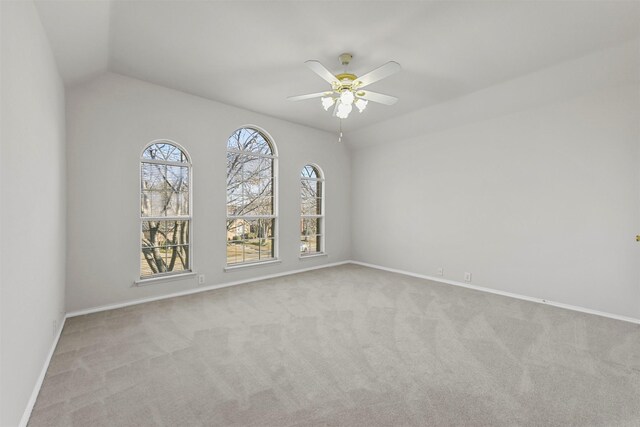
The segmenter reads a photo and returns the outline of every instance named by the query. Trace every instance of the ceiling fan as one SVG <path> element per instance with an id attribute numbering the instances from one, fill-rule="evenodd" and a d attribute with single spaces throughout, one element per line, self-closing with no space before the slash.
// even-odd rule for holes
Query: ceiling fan
<path id="1" fill-rule="evenodd" d="M 334 75 L 317 60 L 309 60 L 305 62 L 308 67 L 331 85 L 331 91 L 288 97 L 289 101 L 297 101 L 315 98 L 321 98 L 322 105 L 326 111 L 334 105 L 333 116 L 343 119 L 347 118 L 355 105 L 359 112 L 363 112 L 369 101 L 389 105 L 395 104 L 399 98 L 363 89 L 371 84 L 400 71 L 401 67 L 397 62 L 390 61 L 360 77 L 346 72 Z M 340 63 L 346 68 L 351 62 L 353 55 L 349 53 L 344 53 L 339 56 Z"/>

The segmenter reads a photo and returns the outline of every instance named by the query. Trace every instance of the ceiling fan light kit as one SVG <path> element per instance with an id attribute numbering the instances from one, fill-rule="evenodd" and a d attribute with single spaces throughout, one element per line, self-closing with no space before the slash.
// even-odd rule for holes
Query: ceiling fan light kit
<path id="1" fill-rule="evenodd" d="M 296 101 L 321 97 L 322 107 L 327 111 L 333 106 L 333 116 L 343 119 L 347 118 L 355 105 L 360 113 L 364 111 L 369 101 L 389 105 L 394 105 L 398 98 L 362 89 L 367 86 L 399 71 L 401 67 L 397 62 L 391 61 L 370 72 L 359 78 L 354 74 L 346 72 L 334 75 L 318 61 L 311 60 L 304 62 L 308 67 L 331 85 L 331 91 L 290 97 L 286 99 Z M 340 63 L 346 68 L 351 62 L 353 55 L 349 53 L 344 53 L 339 56 Z"/>

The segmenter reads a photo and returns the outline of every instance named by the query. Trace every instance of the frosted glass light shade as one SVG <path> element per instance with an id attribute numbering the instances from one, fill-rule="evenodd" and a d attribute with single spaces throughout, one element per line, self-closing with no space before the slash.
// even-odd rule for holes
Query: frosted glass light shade
<path id="1" fill-rule="evenodd" d="M 334 104 L 335 100 L 331 97 L 322 97 L 321 99 L 322 105 L 325 110 L 327 110 Z"/>
<path id="2" fill-rule="evenodd" d="M 368 101 L 364 99 L 360 98 L 355 101 L 355 105 L 358 109 L 360 113 L 364 111 L 368 103 Z"/>
<path id="3" fill-rule="evenodd" d="M 352 110 L 352 108 L 353 108 L 351 104 L 345 104 L 341 102 L 336 113 L 336 116 L 342 119 L 346 119 Z"/>
<path id="4" fill-rule="evenodd" d="M 344 90 L 341 95 L 340 98 L 341 103 L 344 104 L 350 105 L 354 102 L 355 98 L 354 93 L 349 90 Z"/>

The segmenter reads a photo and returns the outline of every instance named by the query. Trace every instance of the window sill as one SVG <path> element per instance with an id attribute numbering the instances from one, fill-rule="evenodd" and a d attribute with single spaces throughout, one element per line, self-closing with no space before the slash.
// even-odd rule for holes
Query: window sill
<path id="1" fill-rule="evenodd" d="M 245 268 L 258 267 L 268 265 L 281 263 L 281 259 L 272 259 L 274 260 L 262 261 L 254 262 L 250 263 L 234 265 L 225 267 L 223 271 L 228 272 L 238 270 L 247 269 Z"/>
<path id="2" fill-rule="evenodd" d="M 318 253 L 307 255 L 301 255 L 299 256 L 299 260 L 301 260 L 313 258 L 324 257 L 328 256 L 328 254 L 323 252 L 322 253 Z"/>
<path id="3" fill-rule="evenodd" d="M 180 280 L 185 279 L 192 278 L 196 276 L 197 272 L 190 271 L 188 272 L 163 276 L 146 278 L 144 279 L 139 279 L 134 281 L 134 286 L 144 286 L 151 285 L 157 283 Z"/>

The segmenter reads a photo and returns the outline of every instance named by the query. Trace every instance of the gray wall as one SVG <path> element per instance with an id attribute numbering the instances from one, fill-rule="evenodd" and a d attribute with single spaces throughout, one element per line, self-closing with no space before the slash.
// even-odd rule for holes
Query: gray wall
<path id="1" fill-rule="evenodd" d="M 69 312 L 109 304 L 162 295 L 198 287 L 196 278 L 136 287 L 132 283 L 139 275 L 139 157 L 144 146 L 154 139 L 170 139 L 187 148 L 193 162 L 194 269 L 206 276 L 206 286 L 310 267 L 350 259 L 350 188 L 349 153 L 345 146 L 336 142 L 336 136 L 119 75 L 108 73 L 92 81 L 69 90 L 67 95 L 68 137 L 68 263 L 67 308 Z M 248 124 L 260 126 L 274 138 L 279 154 L 279 251 L 283 263 L 224 272 L 226 260 L 226 140 L 237 128 Z M 312 161 L 324 170 L 326 181 L 326 246 L 328 257 L 299 260 L 299 175 L 302 167 Z"/>
<path id="2" fill-rule="evenodd" d="M 1 150 L 1 271 L 0 275 L 1 327 L 1 351 L 0 426 L 18 426 L 54 339 L 54 320 L 59 325 L 64 313 L 65 249 L 65 163 L 64 130 L 65 122 L 64 89 L 33 2 L 1 2 L 2 52 L 1 103 L 2 107 Z"/>
<path id="3" fill-rule="evenodd" d="M 353 259 L 435 277 L 439 268 L 444 268 L 444 278 L 463 283 L 465 272 L 472 272 L 472 284 L 631 317 L 640 318 L 639 244 L 633 239 L 640 230 L 639 114 L 640 110 L 637 56 L 619 63 L 609 61 L 593 65 L 616 74 L 616 67 L 631 67 L 622 78 L 605 87 L 563 100 L 519 112 L 452 126 L 447 129 L 418 133 L 417 129 L 432 119 L 426 111 L 415 119 L 416 132 L 409 138 L 383 139 L 395 130 L 410 134 L 409 123 L 384 123 L 377 138 L 368 131 L 352 153 L 353 211 L 352 215 Z M 494 90 L 505 99 L 518 96 L 518 86 L 527 91 L 537 82 L 562 83 L 560 76 L 544 71 L 544 80 L 537 74 Z M 574 80 L 596 71 L 584 68 L 594 58 L 572 64 Z M 484 95 L 487 106 L 495 102 L 488 90 Z M 475 99 L 474 104 L 480 108 L 483 103 Z"/>

